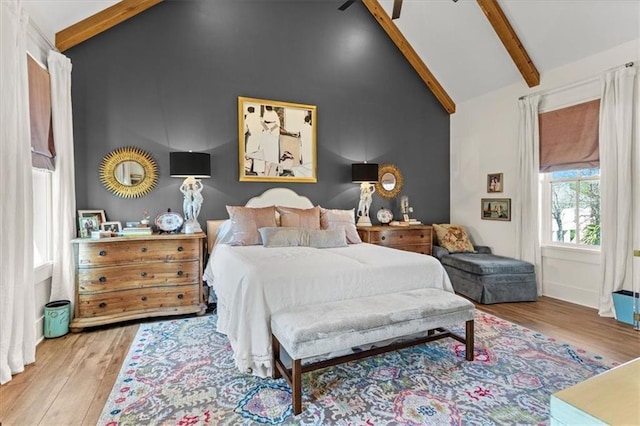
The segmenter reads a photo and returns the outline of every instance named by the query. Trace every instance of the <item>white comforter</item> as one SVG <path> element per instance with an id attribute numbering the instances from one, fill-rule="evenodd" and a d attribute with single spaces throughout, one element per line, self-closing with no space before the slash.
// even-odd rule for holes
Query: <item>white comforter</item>
<path id="1" fill-rule="evenodd" d="M 272 366 L 270 323 L 271 314 L 291 306 L 339 300 L 420 288 L 437 288 L 453 292 L 448 276 L 439 262 L 434 257 L 367 244 L 357 244 L 342 248 L 320 249 L 305 247 L 267 248 L 260 246 L 233 247 L 222 244 L 216 246 L 204 273 L 205 280 L 213 287 L 218 299 L 218 331 L 227 335 L 234 351 L 235 362 L 240 371 L 248 372 L 261 377 L 271 376 Z"/>

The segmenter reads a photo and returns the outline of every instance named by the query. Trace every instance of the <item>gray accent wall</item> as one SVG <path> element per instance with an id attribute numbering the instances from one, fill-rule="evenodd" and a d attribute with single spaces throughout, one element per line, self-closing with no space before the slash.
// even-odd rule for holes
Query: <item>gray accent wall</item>
<path id="1" fill-rule="evenodd" d="M 243 205 L 249 198 L 275 186 L 284 186 L 310 198 L 314 203 L 331 208 L 356 208 L 359 197 L 359 185 L 350 182 L 351 163 L 363 161 L 395 164 L 403 173 L 405 185 L 401 195 L 407 195 L 415 212 L 413 216 L 426 223 L 449 222 L 449 115 L 363 5 L 357 1 L 344 12 L 337 10 L 342 1 L 284 0 L 185 0 L 164 2 L 65 52 L 73 62 L 72 91 L 75 146 L 77 209 L 105 209 L 108 220 L 139 220 L 144 209 L 153 216 L 168 209 L 182 213 L 181 179 L 169 177 L 169 152 L 190 150 L 211 153 L 213 177 L 204 180 L 204 203 L 199 219 L 203 225 L 206 219 L 227 218 L 225 205 Z M 241 96 L 317 105 L 318 182 L 284 184 L 239 182 L 237 97 Z M 130 145 L 148 151 L 158 162 L 159 178 L 156 188 L 143 198 L 123 199 L 110 194 L 99 181 L 98 168 L 103 157 L 113 149 Z M 399 199 L 388 201 L 375 195 L 370 214 L 375 224 L 375 211 L 384 206 L 399 214 Z"/>

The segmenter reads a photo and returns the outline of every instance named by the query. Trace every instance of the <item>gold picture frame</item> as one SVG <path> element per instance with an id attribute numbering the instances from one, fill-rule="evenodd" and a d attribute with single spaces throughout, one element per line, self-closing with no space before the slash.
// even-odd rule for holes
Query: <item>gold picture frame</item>
<path id="1" fill-rule="evenodd" d="M 317 107 L 311 105 L 244 97 L 238 97 L 239 181 L 313 183 L 317 182 Z"/>
<path id="2" fill-rule="evenodd" d="M 487 193 L 499 193 L 503 192 L 504 181 L 503 180 L 503 173 L 493 173 L 487 175 Z"/>
<path id="3" fill-rule="evenodd" d="M 115 195 L 124 198 L 136 198 L 144 196 L 153 190 L 158 180 L 157 163 L 150 154 L 141 149 L 133 147 L 124 147 L 113 150 L 103 158 L 99 169 L 100 179 L 106 189 Z"/>
<path id="4" fill-rule="evenodd" d="M 495 198 L 483 198 L 481 201 L 481 219 L 488 220 L 511 221 L 511 198 L 505 198 L 501 199 Z"/>

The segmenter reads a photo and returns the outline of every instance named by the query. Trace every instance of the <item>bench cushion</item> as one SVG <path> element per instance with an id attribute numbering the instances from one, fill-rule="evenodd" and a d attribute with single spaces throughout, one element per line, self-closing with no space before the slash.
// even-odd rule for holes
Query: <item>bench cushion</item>
<path id="1" fill-rule="evenodd" d="M 447 256 L 443 256 L 441 260 L 442 264 L 448 266 L 474 274 L 479 275 L 508 274 L 534 274 L 534 265 L 524 261 L 492 254 L 480 253 L 457 253 Z"/>
<path id="2" fill-rule="evenodd" d="M 272 332 L 293 359 L 301 359 L 326 354 L 406 336 L 436 328 L 460 324 L 474 318 L 474 303 L 452 293 L 437 289 L 419 289 L 407 291 L 305 306 L 298 306 L 273 314 L 271 318 L 271 326 Z"/>

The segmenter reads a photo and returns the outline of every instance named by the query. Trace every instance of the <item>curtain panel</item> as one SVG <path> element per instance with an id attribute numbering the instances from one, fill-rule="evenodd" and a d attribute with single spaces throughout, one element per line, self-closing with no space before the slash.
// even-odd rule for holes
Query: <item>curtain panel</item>
<path id="1" fill-rule="evenodd" d="M 599 302 L 599 315 L 610 317 L 614 316 L 612 296 L 612 292 L 631 287 L 632 275 L 632 239 L 633 231 L 631 218 L 633 189 L 632 172 L 633 118 L 635 67 L 627 67 L 608 72 L 602 78 L 602 89 L 600 113 L 600 128 L 601 208 L 601 249 L 602 283 Z"/>
<path id="2" fill-rule="evenodd" d="M 0 171 L 2 186 L 0 193 L 0 289 L 0 385 L 12 380 L 12 375 L 24 371 L 25 365 L 35 362 L 36 333 L 35 325 L 34 280 L 32 170 L 31 161 L 26 40 L 28 17 L 22 10 L 22 4 L 15 0 L 3 0 L 0 4 L 0 49 L 2 56 L 0 63 L 0 100 Z"/>
<path id="3" fill-rule="evenodd" d="M 74 264 L 71 240 L 76 236 L 76 215 L 74 149 L 71 92 L 71 75 L 72 65 L 70 60 L 64 55 L 54 51 L 50 51 L 48 57 L 48 66 L 51 79 L 51 89 L 53 128 L 58 152 L 56 159 L 56 166 L 52 179 L 52 194 L 53 206 L 52 219 L 54 224 L 52 237 L 53 243 L 53 260 L 52 283 L 50 301 L 68 300 L 74 303 L 75 297 L 74 274 Z"/>
<path id="4" fill-rule="evenodd" d="M 536 95 L 519 100 L 518 170 L 520 174 L 517 195 L 514 199 L 514 219 L 516 227 L 516 258 L 530 262 L 535 266 L 538 295 L 542 295 L 542 273 L 539 224 L 539 150 L 539 106 L 540 96 Z"/>

